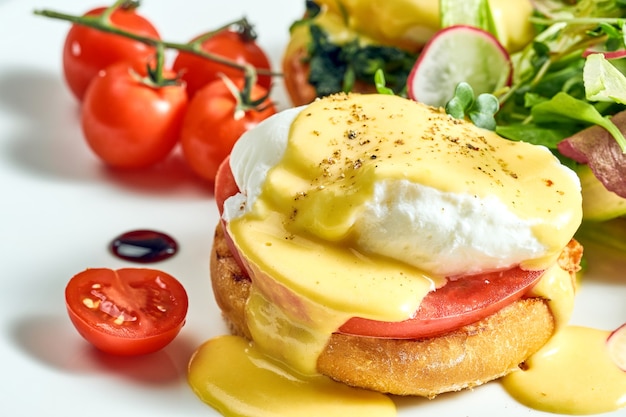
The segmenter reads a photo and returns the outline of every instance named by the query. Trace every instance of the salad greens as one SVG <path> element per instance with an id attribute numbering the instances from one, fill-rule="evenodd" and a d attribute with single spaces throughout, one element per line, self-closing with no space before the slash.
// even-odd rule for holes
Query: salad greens
<path id="1" fill-rule="evenodd" d="M 554 150 L 555 143 L 588 126 L 598 124 L 608 129 L 626 152 L 626 141 L 621 133 L 606 117 L 624 109 L 624 101 L 606 100 L 612 95 L 616 97 L 615 88 L 606 94 L 602 101 L 597 100 L 606 87 L 620 87 L 615 74 L 622 73 L 609 62 L 600 62 L 602 55 L 591 54 L 592 60 L 588 62 L 587 54 L 594 48 L 608 53 L 626 49 L 624 42 L 624 22 L 622 17 L 626 19 L 626 2 L 617 0 L 581 0 L 575 4 L 553 1 L 537 1 L 538 16 L 532 18 L 538 33 L 534 40 L 521 51 L 511 56 L 514 67 L 514 78 L 511 87 L 498 97 L 501 104 L 501 111 L 497 114 L 498 133 L 510 139 L 543 144 Z M 594 77 L 602 70 L 604 78 Z M 587 87 L 592 88 L 593 94 L 588 94 Z"/>
<path id="2" fill-rule="evenodd" d="M 447 103 L 446 110 L 455 117 L 469 118 L 477 125 L 495 130 L 498 134 L 510 140 L 523 141 L 547 147 L 565 164 L 577 172 L 583 184 L 583 207 L 586 223 L 603 224 L 614 218 L 625 219 L 614 223 L 611 236 L 604 241 L 626 251 L 626 199 L 609 191 L 596 180 L 584 161 L 571 159 L 560 152 L 559 144 L 593 126 L 600 126 L 610 133 L 626 158 L 626 139 L 622 132 L 626 127 L 614 124 L 610 117 L 626 110 L 626 0 L 533 0 L 535 12 L 531 19 L 535 29 L 535 36 L 526 46 L 510 55 L 514 75 L 509 87 L 476 98 L 468 83 L 460 83 Z M 406 95 L 406 80 L 418 56 L 397 48 L 363 43 L 357 38 L 341 45 L 334 44 L 324 30 L 309 19 L 311 38 L 309 45 L 310 82 L 320 95 L 350 90 L 359 82 L 374 84 L 381 93 Z M 498 36 L 488 0 L 439 0 L 442 27 L 458 24 L 470 24 Z M 313 1 L 309 1 L 308 19 L 319 11 Z M 586 225 L 581 230 L 595 230 L 593 226 Z M 586 233 L 587 236 L 604 236 L 597 233 Z"/>
<path id="3" fill-rule="evenodd" d="M 351 91 L 357 81 L 371 83 L 377 71 L 382 70 L 386 76 L 387 87 L 397 94 L 405 94 L 407 77 L 418 55 L 396 47 L 364 44 L 357 38 L 351 41 L 340 44 L 332 42 L 327 32 L 320 26 L 314 23 L 314 18 L 321 11 L 319 6 L 313 1 L 307 1 L 305 18 L 293 24 L 308 24 L 311 38 L 308 48 L 309 82 L 316 90 L 317 96 L 324 96 L 334 93 Z M 344 12 L 344 20 L 348 18 Z"/>
<path id="4" fill-rule="evenodd" d="M 626 252 L 626 199 L 608 191 L 586 165 L 563 156 L 556 147 L 559 143 L 591 126 L 601 126 L 614 138 L 622 153 L 626 155 L 626 141 L 620 128 L 611 121 L 611 117 L 626 109 L 626 0 L 581 0 L 576 2 L 549 0 L 533 2 L 537 11 L 531 19 L 538 34 L 524 49 L 511 55 L 514 72 L 512 84 L 504 91 L 494 93 L 500 103 L 500 109 L 496 116 L 496 132 L 507 139 L 525 141 L 548 147 L 567 165 L 574 169 L 580 177 L 583 188 L 583 203 L 584 221 L 579 234 L 585 238 L 597 240 Z M 621 163 L 626 163 L 625 155 Z"/>

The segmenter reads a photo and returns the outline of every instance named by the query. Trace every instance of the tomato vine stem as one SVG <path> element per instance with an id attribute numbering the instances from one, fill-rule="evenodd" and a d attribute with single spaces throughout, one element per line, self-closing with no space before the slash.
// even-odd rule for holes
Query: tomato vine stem
<path id="1" fill-rule="evenodd" d="M 117 0 L 114 4 L 106 9 L 105 12 L 97 16 L 81 16 L 63 13 L 47 9 L 35 10 L 34 14 L 39 16 L 66 21 L 76 24 L 86 26 L 104 32 L 120 35 L 157 48 L 170 49 L 187 52 L 216 62 L 241 71 L 245 74 L 249 69 L 244 65 L 219 55 L 207 52 L 201 49 L 201 43 L 209 37 L 220 31 L 228 28 L 232 26 L 238 26 L 243 27 L 245 31 L 251 30 L 251 25 L 245 17 L 231 22 L 221 27 L 206 34 L 195 40 L 188 43 L 180 43 L 158 39 L 148 36 L 139 35 L 120 28 L 111 23 L 110 16 L 114 10 L 122 6 L 127 0 Z M 283 74 L 260 68 L 254 70 L 257 74 L 273 76 L 280 76 Z M 247 34 L 252 32 L 243 32 Z"/>

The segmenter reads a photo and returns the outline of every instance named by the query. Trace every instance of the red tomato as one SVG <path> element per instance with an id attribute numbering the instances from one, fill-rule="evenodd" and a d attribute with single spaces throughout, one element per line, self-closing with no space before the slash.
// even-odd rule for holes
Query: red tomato
<path id="1" fill-rule="evenodd" d="M 79 101 L 83 100 L 85 92 L 89 84 L 99 71 L 116 62 L 132 59 L 142 58 L 154 55 L 155 48 L 134 40 L 117 35 L 107 33 L 81 25 L 73 25 L 66 36 L 63 52 L 63 67 L 65 79 L 70 89 Z M 159 39 L 159 34 L 153 25 L 143 17 L 136 13 L 135 8 L 118 8 L 111 15 L 111 21 L 116 26 L 139 35 Z M 101 7 L 88 11 L 85 15 L 92 16 L 101 15 L 105 8 Z"/>
<path id="2" fill-rule="evenodd" d="M 82 109 L 82 127 L 84 135 L 91 149 L 109 166 L 120 168 L 144 168 L 164 160 L 170 153 L 177 143 L 183 118 L 187 105 L 187 97 L 183 84 L 157 87 L 147 85 L 138 80 L 137 75 L 146 76 L 146 66 L 140 63 L 120 62 L 105 69 L 95 78 L 87 91 Z M 164 76 L 173 77 L 173 73 L 165 72 Z"/>
<path id="3" fill-rule="evenodd" d="M 229 164 L 229 157 L 227 157 L 220 165 L 215 179 L 214 190 L 215 199 L 220 217 L 222 216 L 223 212 L 224 201 L 229 197 L 239 192 L 239 189 L 236 183 Z M 237 250 L 235 245 L 227 231 L 226 226 L 226 222 L 222 219 L 222 227 L 224 227 L 224 236 L 226 241 L 235 260 L 243 272 L 246 271 L 246 267 Z"/>
<path id="4" fill-rule="evenodd" d="M 358 318 L 352 318 L 339 329 L 341 333 L 364 336 L 395 338 L 406 338 L 410 339 L 436 336 L 475 322 L 493 314 L 522 297 L 540 278 L 544 271 L 538 270 L 529 271 L 516 267 L 508 270 L 460 277 L 454 280 L 449 280 L 446 285 L 428 294 L 423 300 L 415 317 L 401 322 L 384 322 Z"/>
<path id="5" fill-rule="evenodd" d="M 77 330 L 85 339 L 104 352 L 120 355 L 136 355 L 154 352 L 169 344 L 179 332 L 185 322 L 188 306 L 188 299 L 184 288 L 173 276 L 157 270 L 138 268 L 127 268 L 115 270 L 103 268 L 85 270 L 71 278 L 65 289 L 66 306 L 70 318 Z"/>
<path id="6" fill-rule="evenodd" d="M 203 41 L 202 50 L 242 64 L 247 63 L 259 69 L 270 69 L 270 62 L 264 51 L 260 48 L 256 42 L 235 31 L 224 30 Z M 218 79 L 221 73 L 232 79 L 243 77 L 243 71 L 187 52 L 180 51 L 173 65 L 174 71 L 180 73 L 182 78 L 187 84 L 187 92 L 191 99 L 199 89 L 211 82 Z M 258 84 L 269 90 L 271 83 L 271 75 L 258 75 Z"/>
<path id="7" fill-rule="evenodd" d="M 227 198 L 239 192 L 239 190 L 229 164 L 230 157 L 228 155 L 222 162 L 219 167 L 216 174 L 214 187 L 215 189 L 214 195 L 215 195 L 216 202 L 220 216 L 222 215 L 224 202 Z"/>
<path id="8" fill-rule="evenodd" d="M 427 294 L 414 318 L 400 322 L 384 322 L 354 317 L 349 320 L 339 329 L 340 333 L 363 336 L 386 338 L 414 339 L 439 335 L 485 318 L 521 298 L 540 279 L 543 272 L 539 270 L 529 271 L 517 267 L 507 270 L 466 276 L 450 279 L 445 286 Z M 220 166 L 215 185 L 215 197 L 220 215 L 223 210 L 223 202 L 229 197 L 239 191 L 227 161 Z M 246 271 L 245 265 L 230 237 L 226 232 L 227 243 L 242 270 Z"/>
<path id="9" fill-rule="evenodd" d="M 184 157 L 193 171 L 202 178 L 210 182 L 214 182 L 219 165 L 230 153 L 235 142 L 243 133 L 276 112 L 275 106 L 268 100 L 264 101 L 258 109 L 249 109 L 241 113 L 237 111 L 237 99 L 223 80 L 219 79 L 203 87 L 190 101 L 184 120 L 180 138 Z M 256 100 L 260 99 L 268 93 L 263 87 L 256 85 L 252 88 L 251 99 Z M 241 78 L 234 81 L 239 89 L 243 84 Z"/>

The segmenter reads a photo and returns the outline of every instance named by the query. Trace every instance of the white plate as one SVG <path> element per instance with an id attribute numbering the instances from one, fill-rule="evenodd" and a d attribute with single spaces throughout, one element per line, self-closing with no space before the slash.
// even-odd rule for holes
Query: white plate
<path id="1" fill-rule="evenodd" d="M 68 0 L 0 0 L 0 262 L 1 284 L 0 295 L 0 415 L 13 417 L 56 415 L 61 412 L 66 416 L 217 416 L 216 412 L 198 400 L 186 385 L 186 365 L 190 354 L 202 341 L 226 332 L 211 292 L 208 274 L 208 257 L 217 214 L 210 191 L 182 171 L 180 161 L 174 161 L 158 172 L 118 175 L 107 173 L 86 147 L 79 128 L 77 104 L 64 85 L 61 74 L 61 49 L 69 24 L 32 15 L 34 9 L 47 8 L 79 15 L 91 6 Z M 188 321 L 179 337 L 163 351 L 140 359 L 111 358 L 95 351 L 76 334 L 65 313 L 63 291 L 68 278 L 87 267 L 118 267 L 130 265 L 109 255 L 107 245 L 116 234 L 135 228 L 152 228 L 166 231 L 180 241 L 180 254 L 157 266 L 181 279 L 191 298 Z M 260 42 L 277 64 L 287 38 L 289 24 L 302 13 L 304 0 L 262 2 L 250 0 L 169 2 L 145 0 L 141 11 L 155 23 L 165 39 L 184 41 L 206 29 L 213 28 L 245 14 L 257 27 Z M 603 253 L 601 248 L 588 246 L 590 269 L 580 293 L 573 322 L 611 330 L 626 321 L 626 260 Z M 435 400 L 399 399 L 399 416 L 543 416 L 515 402 L 495 382 L 472 391 L 442 396 Z M 281 106 L 287 106 L 284 94 L 279 87 L 275 95 Z"/>

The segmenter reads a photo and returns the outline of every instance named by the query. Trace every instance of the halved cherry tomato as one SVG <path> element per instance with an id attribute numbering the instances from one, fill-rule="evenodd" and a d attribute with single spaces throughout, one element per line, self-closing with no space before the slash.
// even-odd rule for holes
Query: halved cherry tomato
<path id="1" fill-rule="evenodd" d="M 193 171 L 202 178 L 210 182 L 214 181 L 220 163 L 229 155 L 236 140 L 245 132 L 276 112 L 275 107 L 268 98 L 257 108 L 243 109 L 237 110 L 238 100 L 235 93 L 229 89 L 224 80 L 219 79 L 203 87 L 190 101 L 183 123 L 180 139 L 184 157 Z M 267 90 L 257 84 L 252 87 L 251 100 L 258 100 L 267 95 Z M 233 80 L 237 88 L 241 89 L 243 85 L 242 78 Z"/>
<path id="2" fill-rule="evenodd" d="M 239 64 L 247 63 L 258 69 L 270 69 L 271 65 L 266 54 L 253 39 L 249 39 L 243 34 L 229 30 L 219 32 L 202 42 L 202 50 L 231 60 Z M 187 91 L 190 98 L 194 96 L 198 90 L 213 81 L 219 79 L 221 73 L 232 79 L 243 77 L 242 71 L 214 61 L 182 51 L 177 56 L 173 64 L 174 71 L 180 73 L 182 78 L 187 84 Z M 270 75 L 258 75 L 258 84 L 269 90 L 272 81 Z"/>
<path id="3" fill-rule="evenodd" d="M 426 295 L 414 318 L 399 322 L 384 322 L 355 317 L 347 321 L 338 331 L 345 334 L 383 338 L 412 339 L 435 336 L 455 330 L 462 326 L 476 322 L 496 312 L 524 296 L 541 277 L 543 270 L 526 270 L 516 267 L 507 270 L 457 277 L 448 280 L 446 285 Z M 223 211 L 223 202 L 229 197 L 239 191 L 227 160 L 220 167 L 215 185 L 215 197 L 220 215 Z M 228 233 L 228 229 L 224 228 L 228 245 L 242 270 L 247 270 Z"/>
<path id="4" fill-rule="evenodd" d="M 147 57 L 155 54 L 155 48 L 134 40 L 118 35 L 107 33 L 81 25 L 73 25 L 66 36 L 63 51 L 63 67 L 65 79 L 70 89 L 79 101 L 83 100 L 86 89 L 99 71 L 116 62 Z M 135 7 L 124 8 L 120 7 L 111 14 L 111 22 L 116 26 L 142 36 L 146 36 L 158 39 L 159 33 L 152 23 L 140 15 L 136 13 Z M 87 12 L 85 16 L 100 16 L 106 8 L 99 7 Z"/>
<path id="5" fill-rule="evenodd" d="M 82 108 L 82 129 L 87 142 L 96 155 L 109 166 L 119 168 L 144 168 L 165 160 L 177 143 L 184 114 L 187 107 L 187 98 L 184 86 L 180 84 L 157 87 L 146 84 L 139 79 L 147 74 L 146 65 L 140 61 L 124 61 L 112 65 L 101 71 L 88 88 Z M 164 77 L 174 77 L 174 73 L 165 71 Z"/>
<path id="6" fill-rule="evenodd" d="M 100 350 L 117 355 L 136 355 L 154 352 L 164 347 L 172 341 L 184 325 L 188 307 L 188 299 L 185 289 L 174 277 L 161 271 L 141 268 L 126 268 L 115 270 L 104 268 L 93 268 L 79 273 L 70 280 L 65 289 L 66 306 L 71 321 L 82 336 Z"/>

